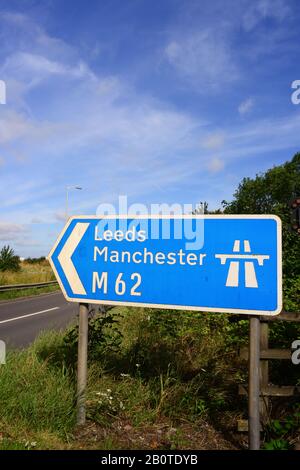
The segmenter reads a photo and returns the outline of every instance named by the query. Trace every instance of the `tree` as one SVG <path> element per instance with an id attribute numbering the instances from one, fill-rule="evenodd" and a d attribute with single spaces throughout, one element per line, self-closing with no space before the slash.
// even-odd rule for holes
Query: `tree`
<path id="1" fill-rule="evenodd" d="M 234 194 L 234 198 L 232 202 L 223 201 L 222 203 L 225 214 L 274 214 L 280 217 L 282 221 L 283 233 L 283 262 L 284 290 L 294 297 L 298 297 L 298 306 L 300 299 L 300 294 L 299 290 L 300 282 L 300 236 L 290 230 L 291 222 L 290 201 L 294 198 L 300 196 L 300 153 L 297 153 L 292 160 L 285 163 L 279 166 L 275 166 L 264 173 L 257 175 L 254 179 L 248 178 L 244 178 Z M 295 291 L 297 285 L 297 293 Z"/>
<path id="2" fill-rule="evenodd" d="M 208 204 L 205 200 L 204 202 L 200 202 L 193 211 L 192 213 L 193 215 L 206 214 L 208 213 Z"/>
<path id="3" fill-rule="evenodd" d="M 5 271 L 9 270 L 14 271 L 19 271 L 20 269 L 20 260 L 19 256 L 15 255 L 14 250 L 8 245 L 2 248 L 0 252 L 0 271 Z"/>

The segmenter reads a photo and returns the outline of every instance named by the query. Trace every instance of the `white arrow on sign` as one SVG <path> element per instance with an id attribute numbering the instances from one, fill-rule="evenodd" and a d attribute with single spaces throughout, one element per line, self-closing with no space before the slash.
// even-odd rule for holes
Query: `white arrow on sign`
<path id="1" fill-rule="evenodd" d="M 64 273 L 71 288 L 74 294 L 81 295 L 86 295 L 86 291 L 79 277 L 71 258 L 74 252 L 85 233 L 88 228 L 90 224 L 88 223 L 83 223 L 77 222 L 69 237 L 58 256 L 58 260 L 60 263 Z"/>

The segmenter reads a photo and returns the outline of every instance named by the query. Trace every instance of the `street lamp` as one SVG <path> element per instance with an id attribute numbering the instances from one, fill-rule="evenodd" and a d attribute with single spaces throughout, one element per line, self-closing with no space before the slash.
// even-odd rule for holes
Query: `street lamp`
<path id="1" fill-rule="evenodd" d="M 68 211 L 69 195 L 69 190 L 73 189 L 76 190 L 82 190 L 82 187 L 78 186 L 67 186 L 66 189 L 66 201 L 65 214 L 66 222 L 68 219 Z"/>

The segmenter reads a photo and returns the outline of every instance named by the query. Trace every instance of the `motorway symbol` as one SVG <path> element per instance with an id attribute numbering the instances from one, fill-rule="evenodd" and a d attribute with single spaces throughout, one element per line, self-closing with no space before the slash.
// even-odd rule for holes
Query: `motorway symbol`
<path id="1" fill-rule="evenodd" d="M 244 253 L 248 254 L 239 254 L 240 250 L 240 240 L 235 240 L 233 247 L 233 254 L 216 254 L 215 257 L 220 259 L 221 264 L 225 264 L 227 259 L 245 260 L 245 286 L 248 288 L 258 288 L 258 285 L 253 261 L 257 260 L 259 266 L 263 266 L 264 261 L 269 259 L 271 257 L 268 255 L 255 255 L 251 254 L 250 244 L 249 240 L 244 240 Z M 239 271 L 240 261 L 230 261 L 228 274 L 226 282 L 226 287 L 239 287 Z"/>
<path id="2" fill-rule="evenodd" d="M 218 312 L 272 315 L 280 314 L 282 301 L 281 248 L 281 220 L 275 216 L 265 215 L 220 215 L 186 215 L 180 216 L 75 216 L 69 219 L 48 257 L 66 299 L 73 302 L 140 306 Z"/>

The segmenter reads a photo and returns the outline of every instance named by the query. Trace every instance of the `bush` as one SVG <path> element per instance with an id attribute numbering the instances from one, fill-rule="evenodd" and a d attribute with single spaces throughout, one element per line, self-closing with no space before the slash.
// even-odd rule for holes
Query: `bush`
<path id="1" fill-rule="evenodd" d="M 105 315 L 101 314 L 89 319 L 88 342 L 88 362 L 97 361 L 103 362 L 102 366 L 104 367 L 104 363 L 107 357 L 112 362 L 114 354 L 118 353 L 122 340 L 122 335 L 118 328 L 118 319 L 120 315 L 107 312 Z M 51 342 L 44 341 L 43 336 L 35 343 L 35 348 L 40 358 L 46 360 L 51 364 L 60 367 L 64 367 L 74 373 L 77 363 L 79 327 L 76 324 L 69 327 L 67 331 L 62 334 L 53 333 Z M 47 333 L 45 338 L 49 338 L 49 333 Z"/>
<path id="2" fill-rule="evenodd" d="M 122 335 L 118 328 L 118 319 L 119 315 L 112 314 L 111 312 L 106 312 L 108 313 L 98 315 L 89 319 L 88 340 L 88 346 L 89 352 L 88 356 L 90 361 L 101 361 L 106 356 L 117 353 L 119 351 L 122 340 Z M 77 361 L 78 340 L 79 334 L 79 327 L 77 323 L 67 331 L 63 339 L 62 351 L 67 365 L 72 365 L 73 361 Z"/>
<path id="3" fill-rule="evenodd" d="M 20 270 L 20 257 L 15 255 L 14 250 L 7 245 L 2 248 L 0 252 L 0 271 L 15 271 L 15 272 Z"/>
<path id="4" fill-rule="evenodd" d="M 238 333 L 247 321 L 231 322 L 227 315 L 220 315 L 162 310 L 152 309 L 144 311 L 144 315 L 138 314 L 139 318 L 137 322 L 136 328 L 132 328 L 132 323 L 126 333 L 128 343 L 122 359 L 119 363 L 111 364 L 115 371 L 126 373 L 140 381 L 150 389 L 151 401 L 151 406 L 159 414 L 176 419 L 183 415 L 193 420 L 222 410 L 236 407 L 236 379 L 240 380 L 242 376 L 242 371 L 238 362 L 236 351 L 237 344 L 247 341 L 247 334 L 243 339 Z M 127 312 L 130 319 L 136 318 L 134 309 Z M 131 342 L 127 337 L 131 335 Z"/>

